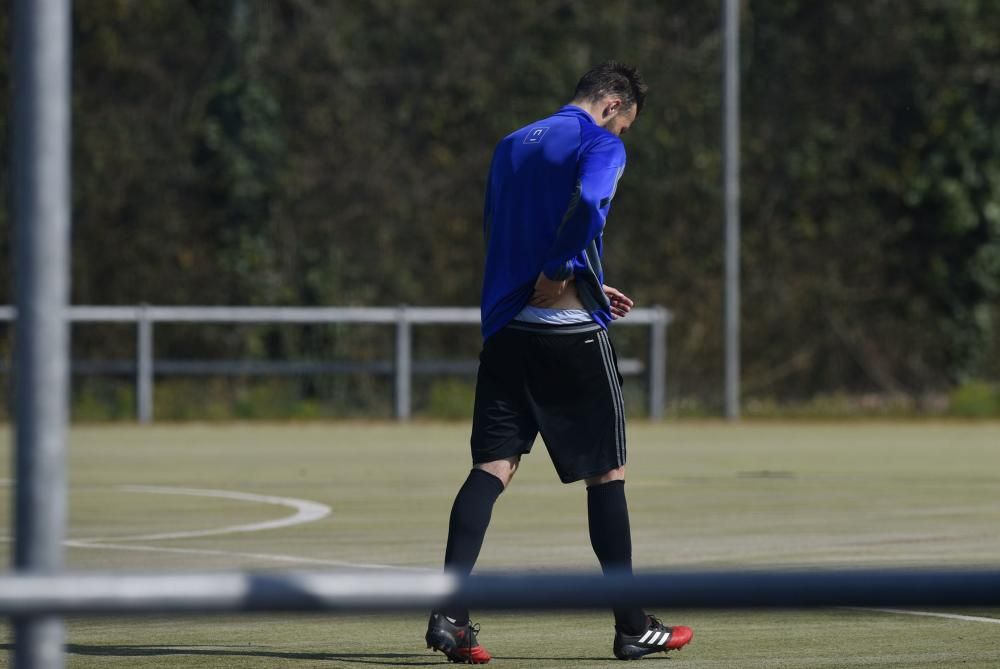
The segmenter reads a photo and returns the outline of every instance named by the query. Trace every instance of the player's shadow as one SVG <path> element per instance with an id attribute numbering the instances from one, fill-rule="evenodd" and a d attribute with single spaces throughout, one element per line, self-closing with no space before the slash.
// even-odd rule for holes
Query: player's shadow
<path id="1" fill-rule="evenodd" d="M 67 644 L 66 653 L 94 657 L 143 657 L 166 656 L 241 657 L 256 657 L 289 660 L 334 661 L 364 665 L 395 666 L 448 666 L 446 660 L 440 656 L 432 656 L 425 653 L 331 653 L 280 651 L 243 646 L 168 646 L 139 644 L 131 645 L 101 645 Z M 607 661 L 607 657 L 533 657 L 495 656 L 495 659 L 547 661 L 578 661 L 582 662 Z M 0 644 L 0 649 L 8 651 L 13 649 L 13 644 Z"/>
<path id="2" fill-rule="evenodd" d="M 536 657 L 497 655 L 492 655 L 494 660 L 546 661 L 561 662 L 567 661 L 588 662 L 600 662 L 605 663 L 612 661 L 611 656 L 591 657 L 573 657 L 569 656 L 549 657 Z M 651 655 L 642 659 L 648 661 L 670 660 L 671 658 L 664 654 Z"/>
<path id="3" fill-rule="evenodd" d="M 410 653 L 334 653 L 279 651 L 243 646 L 224 647 L 216 645 L 206 646 L 113 645 L 101 645 L 67 644 L 66 653 L 94 657 L 144 657 L 167 656 L 238 657 L 256 657 L 289 660 L 334 661 L 385 666 L 423 666 L 440 665 L 443 660 L 426 654 Z M 13 649 L 13 644 L 1 644 L 0 649 L 9 650 Z"/>

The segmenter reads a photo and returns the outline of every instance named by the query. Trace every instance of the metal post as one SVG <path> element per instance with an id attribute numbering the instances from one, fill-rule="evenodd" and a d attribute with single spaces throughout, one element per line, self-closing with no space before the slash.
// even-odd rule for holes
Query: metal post
<path id="1" fill-rule="evenodd" d="M 739 178 L 739 0 L 723 0 L 724 48 L 724 121 L 723 125 L 724 149 L 725 250 L 725 415 L 730 420 L 738 420 L 740 416 L 740 400 L 739 396 L 740 378 L 740 295 L 739 250 L 740 243 Z"/>
<path id="2" fill-rule="evenodd" d="M 402 421 L 409 420 L 411 411 L 412 344 L 411 325 L 406 307 L 399 307 L 396 325 L 395 407 L 396 418 Z"/>
<path id="3" fill-rule="evenodd" d="M 143 306 L 140 309 L 137 321 L 137 371 L 136 380 L 137 420 L 143 424 L 149 424 L 153 418 L 153 322 L 149 317 L 147 307 Z"/>
<path id="4" fill-rule="evenodd" d="M 655 319 L 650 323 L 649 417 L 654 420 L 662 420 L 666 397 L 666 332 L 669 316 L 666 310 L 661 307 L 655 307 Z"/>
<path id="5" fill-rule="evenodd" d="M 63 568 L 66 521 L 66 476 L 65 441 L 68 416 L 69 331 L 66 316 L 69 291 L 70 170 L 70 4 L 68 0 L 15 0 L 13 7 L 12 137 L 13 215 L 17 239 L 15 266 L 17 306 L 15 369 L 15 569 L 26 574 L 52 574 Z M 55 669 L 63 666 L 64 625 L 61 619 L 48 614 L 16 619 L 12 664 L 20 669 Z"/>

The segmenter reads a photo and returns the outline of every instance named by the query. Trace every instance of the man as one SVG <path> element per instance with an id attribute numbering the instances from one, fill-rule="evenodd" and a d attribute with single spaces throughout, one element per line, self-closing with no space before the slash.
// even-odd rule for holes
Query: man
<path id="1" fill-rule="evenodd" d="M 603 570 L 631 570 L 631 536 L 624 488 L 625 444 L 624 410 L 616 356 L 606 331 L 610 321 L 627 316 L 634 302 L 619 290 L 603 284 L 602 235 L 609 208 L 625 164 L 624 135 L 641 111 L 647 88 L 635 68 L 609 61 L 586 73 L 577 86 L 573 101 L 551 116 L 520 129 L 501 141 L 494 152 L 488 183 L 484 215 L 486 260 L 481 309 L 484 344 L 480 358 L 471 441 L 473 468 L 456 497 L 450 518 L 444 568 L 460 575 L 469 575 L 479 554 L 495 501 L 511 481 L 522 455 L 529 452 L 539 431 L 562 482 L 586 481 L 590 540 Z M 639 607 L 615 609 L 614 655 L 620 659 L 638 659 L 649 653 L 681 648 L 693 637 L 689 627 L 666 627 Z M 479 643 L 467 609 L 433 611 L 426 635 L 427 645 L 456 662 L 486 663 L 491 656 Z"/>

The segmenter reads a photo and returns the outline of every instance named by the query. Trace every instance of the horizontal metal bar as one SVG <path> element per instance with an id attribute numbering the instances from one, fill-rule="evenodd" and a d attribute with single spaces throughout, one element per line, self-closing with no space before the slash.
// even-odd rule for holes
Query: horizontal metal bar
<path id="1" fill-rule="evenodd" d="M 145 612 L 179 613 L 185 612 L 296 611 L 374 609 L 387 608 L 400 597 L 400 592 L 416 606 L 428 606 L 445 599 L 456 591 L 457 581 L 452 577 L 441 574 L 381 573 L 374 579 L 371 573 L 336 573 L 330 574 L 299 572 L 247 573 L 218 573 L 159 574 L 130 574 L 86 573 L 47 575 L 21 575 L 0 577 L 0 616 L 16 616 L 46 612 L 62 614 L 102 613 L 129 614 Z"/>
<path id="2" fill-rule="evenodd" d="M 150 307 L 145 307 L 145 316 L 152 322 L 240 323 L 296 323 L 300 324 L 317 323 L 394 323 L 398 318 L 398 310 L 393 308 L 347 307 L 199 307 Z M 71 309 L 72 321 L 100 321 L 111 312 L 106 307 L 99 311 L 93 307 L 75 307 Z"/>
<path id="3" fill-rule="evenodd" d="M 423 609 L 459 602 L 475 609 L 579 609 L 637 605 L 660 608 L 796 608 L 846 606 L 1000 606 L 1000 569 L 888 569 L 880 570 L 661 572 L 632 576 L 573 573 L 482 574 L 463 580 L 446 574 L 391 571 L 337 572 L 239 572 L 118 574 L 85 572 L 43 575 L 15 574 L 0 575 L 0 616 L 103 614 L 240 612 L 263 611 L 338 611 Z"/>
<path id="4" fill-rule="evenodd" d="M 336 374 L 367 373 L 379 375 L 391 375 L 394 371 L 394 363 L 390 361 L 296 361 L 160 359 L 153 362 L 156 376 L 298 376 Z M 136 373 L 137 362 L 130 360 L 79 360 L 72 363 L 71 372 L 78 375 L 130 376 Z M 417 360 L 412 363 L 412 373 L 419 375 L 475 375 L 478 369 L 479 361 L 471 360 Z M 638 375 L 646 369 L 641 360 L 628 358 L 619 360 L 619 371 L 623 376 Z M 12 366 L 5 361 L 0 361 L 0 374 L 9 374 Z"/>
<path id="5" fill-rule="evenodd" d="M 460 324 L 479 325 L 481 312 L 476 307 L 242 307 L 212 306 L 74 306 L 68 308 L 68 318 L 74 322 L 135 322 L 144 317 L 153 322 L 242 323 L 347 323 L 392 324 L 403 320 L 411 323 L 432 324 Z M 671 322 L 672 313 L 661 307 L 633 309 L 627 318 L 615 322 L 622 325 L 644 325 L 656 322 Z M 17 311 L 11 305 L 0 306 L 0 321 L 14 321 Z"/>
<path id="6" fill-rule="evenodd" d="M 397 315 L 401 313 L 407 322 L 416 323 L 447 323 L 479 325 L 481 321 L 480 316 L 480 309 L 475 307 L 448 308 L 442 307 L 406 307 L 396 310 Z"/>
<path id="7" fill-rule="evenodd" d="M 286 361 L 234 360 L 158 360 L 153 363 L 154 371 L 157 376 L 296 376 L 358 373 L 391 374 L 394 367 L 390 361 Z M 136 371 L 136 362 L 127 360 L 87 360 L 74 362 L 72 368 L 73 373 L 83 375 L 133 375 Z M 0 373 L 8 371 L 0 364 Z"/>

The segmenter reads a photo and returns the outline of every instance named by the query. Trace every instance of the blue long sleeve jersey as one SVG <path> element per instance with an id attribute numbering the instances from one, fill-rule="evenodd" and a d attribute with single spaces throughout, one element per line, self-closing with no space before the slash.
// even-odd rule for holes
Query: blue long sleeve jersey
<path id="1" fill-rule="evenodd" d="M 618 136 L 596 125 L 590 115 L 579 107 L 567 105 L 551 116 L 519 129 L 502 140 L 494 152 L 487 187 L 484 212 L 486 259 L 481 305 L 483 338 L 488 338 L 513 319 L 528 303 L 539 272 L 559 281 L 574 276 L 579 298 L 595 322 L 606 328 L 611 319 L 610 304 L 603 290 L 602 235 L 610 205 L 626 161 L 624 145 Z"/>

